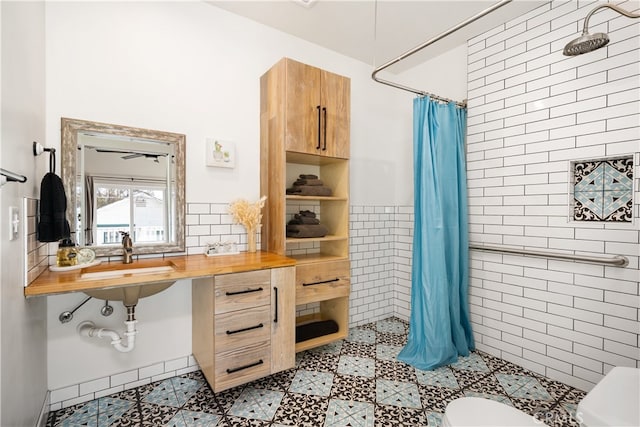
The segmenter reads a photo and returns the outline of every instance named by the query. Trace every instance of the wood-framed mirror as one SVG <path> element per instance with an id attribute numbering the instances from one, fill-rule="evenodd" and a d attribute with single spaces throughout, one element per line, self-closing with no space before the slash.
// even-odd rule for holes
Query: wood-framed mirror
<path id="1" fill-rule="evenodd" d="M 79 246 L 90 247 L 100 256 L 122 255 L 121 232 L 128 232 L 133 240 L 134 254 L 154 254 L 185 251 L 185 135 L 181 134 L 75 119 L 61 118 L 62 178 L 67 198 L 67 215 L 73 239 Z"/>

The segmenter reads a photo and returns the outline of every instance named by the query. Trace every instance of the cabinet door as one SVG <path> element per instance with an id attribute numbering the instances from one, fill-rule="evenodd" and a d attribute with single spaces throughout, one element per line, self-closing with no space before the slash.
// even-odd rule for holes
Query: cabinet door
<path id="1" fill-rule="evenodd" d="M 321 93 L 323 128 L 320 154 L 324 156 L 348 159 L 349 157 L 350 125 L 350 79 L 323 70 L 321 70 L 322 80 Z"/>
<path id="2" fill-rule="evenodd" d="M 322 115 L 320 93 L 321 70 L 292 60 L 287 60 L 286 73 L 286 123 L 285 150 L 311 154 L 318 154 L 321 147 Z"/>
<path id="3" fill-rule="evenodd" d="M 285 267 L 271 269 L 272 322 L 271 327 L 271 374 L 295 367 L 295 267 Z"/>

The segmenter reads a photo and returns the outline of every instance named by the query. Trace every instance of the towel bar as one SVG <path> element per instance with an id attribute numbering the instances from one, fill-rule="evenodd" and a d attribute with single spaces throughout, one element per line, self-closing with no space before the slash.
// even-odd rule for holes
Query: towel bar
<path id="1" fill-rule="evenodd" d="M 27 181 L 27 177 L 22 175 L 17 174 L 4 169 L 0 169 L 0 173 L 3 178 L 2 181 L 2 185 L 6 182 L 18 182 L 23 183 Z"/>

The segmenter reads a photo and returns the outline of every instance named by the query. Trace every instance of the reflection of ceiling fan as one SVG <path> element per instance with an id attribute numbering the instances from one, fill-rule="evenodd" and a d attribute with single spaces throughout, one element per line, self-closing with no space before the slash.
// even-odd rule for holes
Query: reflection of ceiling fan
<path id="1" fill-rule="evenodd" d="M 105 153 L 113 153 L 126 154 L 120 158 L 127 160 L 142 157 L 152 159 L 155 163 L 159 163 L 158 157 L 164 157 L 167 155 L 166 154 L 148 153 L 138 153 L 129 151 L 125 151 L 106 149 L 96 149 L 96 152 Z"/>
<path id="2" fill-rule="evenodd" d="M 140 157 L 149 158 L 153 159 L 155 163 L 159 163 L 158 156 L 159 158 L 160 154 L 155 154 L 137 153 L 133 153 L 128 155 L 120 157 L 123 158 L 121 159 L 127 160 Z"/>

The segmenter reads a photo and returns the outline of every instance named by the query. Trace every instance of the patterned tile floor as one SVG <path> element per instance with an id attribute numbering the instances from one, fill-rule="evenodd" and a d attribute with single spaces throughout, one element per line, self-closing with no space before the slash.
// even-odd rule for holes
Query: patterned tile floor
<path id="1" fill-rule="evenodd" d="M 169 426 L 173 427 L 192 426 L 325 426 L 329 427 L 352 426 L 440 426 L 446 403 L 463 396 L 478 396 L 499 401 L 540 417 L 550 426 L 578 426 L 573 416 L 584 392 L 533 373 L 515 365 L 481 352 L 475 352 L 451 365 L 432 371 L 421 371 L 396 360 L 396 356 L 406 341 L 408 326 L 403 320 L 392 318 L 351 329 L 349 336 L 346 340 L 297 354 L 295 368 L 214 395 L 200 371 L 168 379 L 53 412 L 49 416 L 47 426 Z"/>

